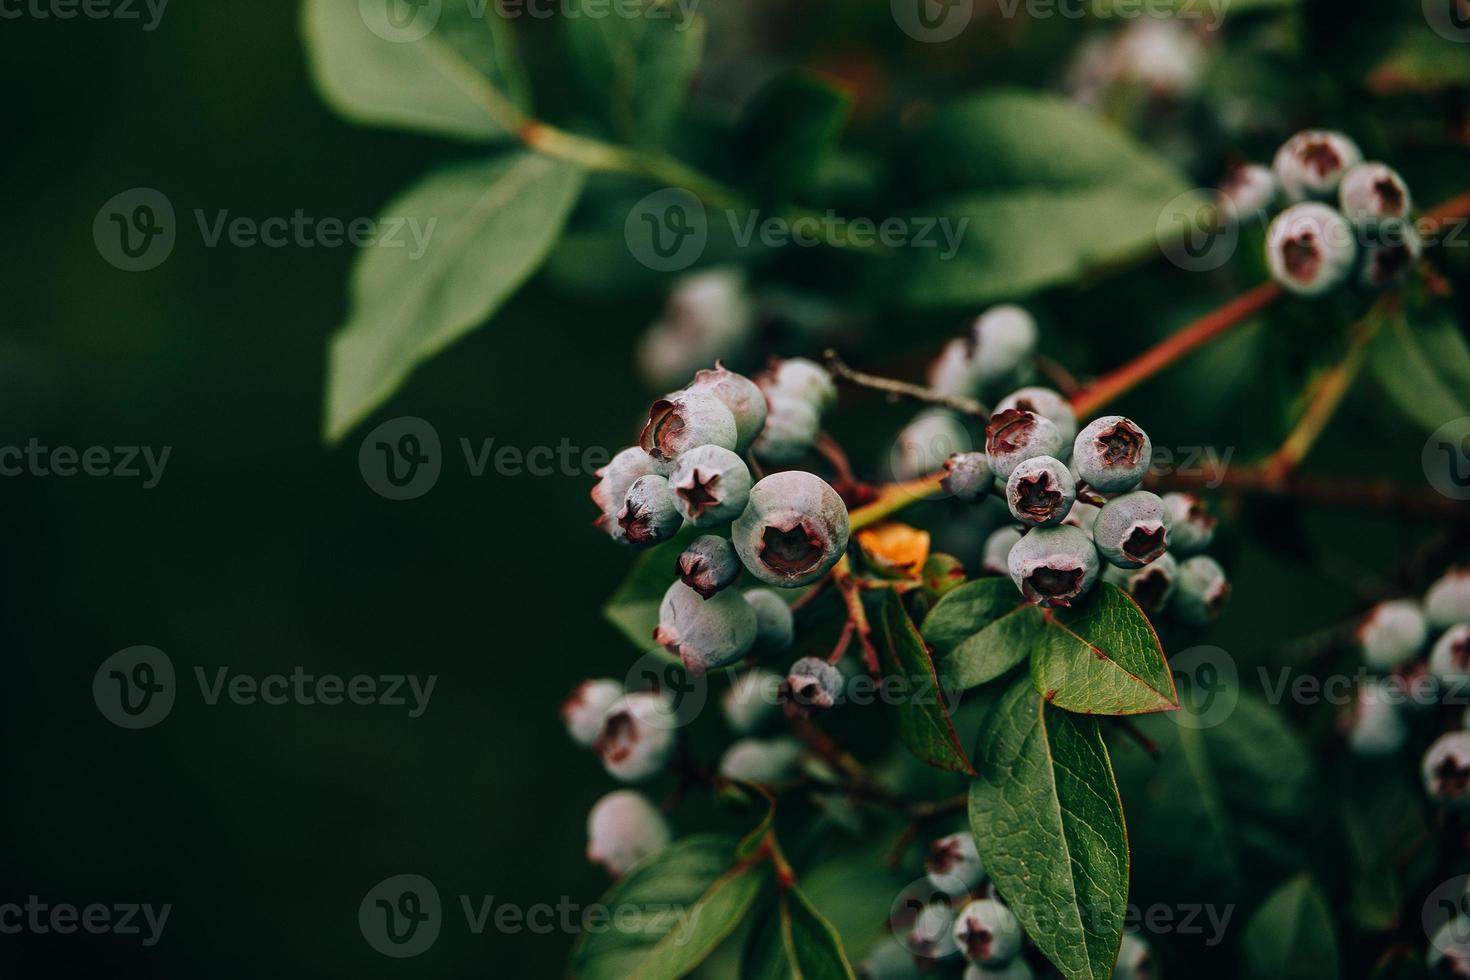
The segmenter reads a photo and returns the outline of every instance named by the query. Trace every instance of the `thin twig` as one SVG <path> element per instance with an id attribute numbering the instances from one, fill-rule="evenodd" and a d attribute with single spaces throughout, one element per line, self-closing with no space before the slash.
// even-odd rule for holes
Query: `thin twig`
<path id="1" fill-rule="evenodd" d="M 848 624 L 857 637 L 863 652 L 867 668 L 874 677 L 879 676 L 881 672 L 876 649 L 872 640 L 872 630 L 863 605 L 859 587 L 852 573 L 850 561 L 845 555 L 833 569 L 833 581 L 842 595 L 847 608 Z"/>
<path id="2" fill-rule="evenodd" d="M 831 464 L 839 481 L 844 484 L 851 486 L 856 486 L 862 483 L 854 474 L 847 456 L 839 443 L 828 433 L 823 430 L 818 436 L 815 446 L 818 453 Z"/>
<path id="3" fill-rule="evenodd" d="M 1033 362 L 1039 371 L 1057 391 L 1069 399 L 1073 398 L 1083 387 L 1074 375 L 1058 362 L 1044 355 L 1038 353 L 1033 355 Z"/>
<path id="4" fill-rule="evenodd" d="M 1115 717 L 1118 726 L 1138 744 L 1140 748 L 1156 762 L 1161 756 L 1161 752 L 1157 743 L 1146 735 L 1132 722 L 1126 718 L 1120 717 Z"/>
<path id="5" fill-rule="evenodd" d="M 837 378 L 853 385 L 884 393 L 893 398 L 904 398 L 926 404 L 942 407 L 980 419 L 988 419 L 990 414 L 988 407 L 975 399 L 947 394 L 926 386 L 891 379 L 855 370 L 842 361 L 835 350 L 829 349 L 823 354 L 828 368 Z"/>
<path id="6" fill-rule="evenodd" d="M 1164 474 L 1150 477 L 1146 482 L 1152 488 L 1168 490 L 1201 489 L 1244 494 L 1298 499 L 1312 503 L 1352 508 L 1385 510 L 1409 515 L 1441 518 L 1461 523 L 1470 518 L 1470 511 L 1462 502 L 1449 499 L 1433 491 L 1376 481 L 1357 481 L 1331 477 L 1319 477 L 1296 474 L 1277 476 L 1260 467 L 1211 468 L 1197 472 Z"/>

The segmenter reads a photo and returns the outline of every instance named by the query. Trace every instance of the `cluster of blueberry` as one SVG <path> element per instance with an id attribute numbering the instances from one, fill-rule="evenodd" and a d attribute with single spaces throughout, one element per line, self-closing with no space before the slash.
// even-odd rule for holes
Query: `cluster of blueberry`
<path id="1" fill-rule="evenodd" d="M 1288 204 L 1271 222 L 1267 235 L 1267 260 L 1276 283 L 1301 296 L 1319 296 L 1344 284 L 1355 273 L 1361 285 L 1378 289 L 1400 281 L 1419 259 L 1424 246 L 1411 218 L 1412 199 L 1402 175 L 1383 162 L 1364 161 L 1359 147 L 1341 132 L 1312 130 L 1297 133 L 1278 150 L 1271 168 L 1249 163 L 1236 169 L 1221 188 L 1220 199 L 1228 218 L 1266 214 L 1280 200 Z"/>
<path id="2" fill-rule="evenodd" d="M 915 980 L 947 962 L 965 961 L 963 980 L 1033 980 L 1035 973 L 1024 955 L 1025 935 L 1014 913 L 1002 902 L 989 883 L 972 835 L 966 831 L 939 838 L 931 844 L 925 862 L 926 882 L 933 896 L 927 903 L 905 906 L 905 921 L 894 921 L 894 927 L 905 931 L 876 944 L 856 969 L 862 980 Z M 1148 946 L 1132 934 L 1125 934 L 1120 956 L 1113 974 L 1114 980 L 1145 980 L 1152 975 L 1152 960 Z"/>

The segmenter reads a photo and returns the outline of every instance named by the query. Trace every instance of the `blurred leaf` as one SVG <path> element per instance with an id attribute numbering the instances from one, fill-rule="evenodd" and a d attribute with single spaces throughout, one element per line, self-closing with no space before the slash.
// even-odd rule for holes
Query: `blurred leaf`
<path id="1" fill-rule="evenodd" d="M 792 72 L 776 78 L 755 97 L 741 122 L 736 139 L 745 163 L 742 169 L 746 185 L 759 189 L 768 200 L 787 200 L 809 184 L 840 135 L 851 105 L 850 94 L 821 78 L 806 72 Z"/>
<path id="2" fill-rule="evenodd" d="M 562 25 L 576 71 L 613 132 L 625 142 L 651 146 L 664 144 L 674 126 L 701 58 L 705 35 L 705 21 L 697 16 L 684 17 L 682 5 L 666 0 L 622 0 L 622 4 L 634 3 L 638 11 L 632 17 L 620 9 L 609 13 L 604 3 L 593 3 L 597 10 L 587 10 L 588 0 L 575 0 Z"/>
<path id="3" fill-rule="evenodd" d="M 1012 298 L 1074 279 L 1100 267 L 1145 254 L 1156 248 L 1156 226 L 1166 205 L 1189 186 L 1176 169 L 1103 120 L 1056 97 L 1007 90 L 975 96 L 940 110 L 916 140 L 912 180 L 929 195 L 925 203 L 909 209 L 914 222 L 949 222 L 952 233 L 964 222 L 963 240 L 952 257 L 942 237 L 935 247 L 905 249 L 892 284 L 899 302 L 915 307 L 967 307 L 1002 298 Z"/>
<path id="4" fill-rule="evenodd" d="M 582 934 L 572 951 L 570 971 L 579 980 L 675 980 L 692 970 L 739 924 L 755 900 L 770 872 L 768 863 L 735 864 L 736 839 L 721 835 L 696 835 L 678 841 L 657 856 L 636 866 L 602 898 L 602 907 L 621 911 L 618 927 Z"/>
<path id="5" fill-rule="evenodd" d="M 1314 882 L 1306 875 L 1293 880 L 1274 893 L 1249 921 L 1243 937 L 1244 974 L 1256 980 L 1331 980 L 1341 975 L 1340 958 L 1331 915 L 1324 897 Z"/>
<path id="6" fill-rule="evenodd" d="M 475 12 L 472 4 L 453 2 L 418 8 L 408 25 L 399 25 L 390 15 L 391 0 L 361 3 L 347 0 L 307 0 L 303 9 L 303 32 L 315 82 L 324 99 L 342 115 L 355 121 L 476 140 L 509 136 L 518 112 L 529 104 L 524 78 L 506 22 L 492 11 Z"/>
<path id="7" fill-rule="evenodd" d="M 975 773 L 959 742 L 951 719 L 943 688 L 935 672 L 928 650 L 909 617 L 900 594 L 889 589 L 882 610 L 883 649 L 889 656 L 888 675 L 900 677 L 905 683 L 906 695 L 898 703 L 900 738 L 916 756 L 935 767 L 970 775 Z"/>
<path id="8" fill-rule="evenodd" d="M 1375 966 L 1369 980 L 1429 980 L 1429 972 L 1423 957 L 1418 951 L 1400 947 L 1391 950 L 1383 956 Z"/>
<path id="9" fill-rule="evenodd" d="M 1351 756 L 1343 762 L 1344 770 L 1332 789 L 1341 802 L 1340 808 L 1346 836 L 1352 891 L 1348 913 L 1358 926 L 1375 931 L 1390 931 L 1398 925 L 1403 901 L 1403 881 L 1406 868 L 1401 867 L 1403 849 L 1426 832 L 1430 822 L 1417 772 Z M 1401 842 L 1398 847 L 1388 842 Z"/>
<path id="10" fill-rule="evenodd" d="M 1298 0 L 1231 0 L 1227 3 L 1202 3 L 1198 0 L 1159 0 L 1149 5 L 1149 16 L 1176 16 L 1193 22 L 1197 22 L 1207 30 L 1215 30 L 1227 15 L 1264 11 L 1290 9 Z M 1097 0 L 1097 4 L 1093 9 L 1099 18 L 1136 17 L 1136 0 Z"/>
<path id="11" fill-rule="evenodd" d="M 891 843 L 885 835 L 872 834 L 861 850 L 823 860 L 802 872 L 801 888 L 813 904 L 817 906 L 843 939 L 845 948 L 860 958 L 874 944 L 887 935 L 888 918 L 886 913 L 905 882 L 886 867 L 885 856 Z"/>
<path id="12" fill-rule="evenodd" d="M 1096 720 L 1057 710 L 1043 702 L 1026 679 L 1019 679 L 998 703 L 982 729 L 977 750 L 979 776 L 972 784 L 968 811 L 982 861 L 1002 895 L 1036 945 L 1069 980 L 1110 980 L 1121 941 L 1128 889 L 1129 849 L 1116 782 Z"/>
<path id="13" fill-rule="evenodd" d="M 854 972 L 846 956 L 841 939 L 831 924 L 820 915 L 800 887 L 780 891 L 774 906 L 752 929 L 742 960 L 741 977 L 745 980 L 854 980 Z"/>
<path id="14" fill-rule="evenodd" d="M 581 188 L 585 174 L 576 166 L 530 153 L 516 152 L 496 159 L 449 166 L 434 173 L 384 208 L 384 229 L 405 221 L 423 231 L 422 255 L 407 234 L 385 235 L 359 253 L 353 270 L 350 319 L 332 339 L 328 366 L 326 436 L 335 442 L 396 391 L 415 366 L 484 322 L 538 267 L 558 237 Z"/>
<path id="15" fill-rule="evenodd" d="M 665 593 L 676 578 L 676 564 L 678 557 L 693 539 L 704 532 L 687 525 L 672 539 L 647 550 L 638 556 L 625 579 L 609 599 L 604 608 L 604 616 L 615 626 L 641 651 L 653 647 L 652 635 L 658 624 L 660 604 Z"/>
<path id="16" fill-rule="evenodd" d="M 1462 47 L 1431 31 L 1426 31 L 1422 22 L 1413 22 L 1402 30 L 1393 46 L 1373 70 L 1369 78 L 1370 86 L 1377 92 L 1421 92 L 1470 87 L 1470 61 Z M 1447 1 L 1440 9 L 1445 15 L 1451 10 Z"/>
<path id="17" fill-rule="evenodd" d="M 927 558 L 921 571 L 921 577 L 925 591 L 936 600 L 966 583 L 966 574 L 962 562 L 952 555 L 941 553 L 934 553 Z"/>
<path id="18" fill-rule="evenodd" d="M 1431 431 L 1447 422 L 1470 414 L 1470 350 L 1452 315 L 1441 307 L 1426 310 L 1406 311 L 1400 307 L 1384 315 L 1380 331 L 1371 349 L 1369 364 L 1380 386 L 1405 416 Z"/>

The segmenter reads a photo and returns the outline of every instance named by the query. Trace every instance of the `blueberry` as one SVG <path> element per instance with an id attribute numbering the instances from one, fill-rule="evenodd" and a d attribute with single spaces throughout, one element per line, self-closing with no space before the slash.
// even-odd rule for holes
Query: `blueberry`
<path id="1" fill-rule="evenodd" d="M 982 385 L 994 384 L 1008 379 L 1023 367 L 1034 351 L 1037 339 L 1037 328 L 1034 318 L 1023 308 L 1011 304 L 991 308 L 971 324 L 973 369 L 978 380 Z"/>
<path id="2" fill-rule="evenodd" d="M 1365 617 L 1357 629 L 1357 637 L 1368 666 L 1381 670 L 1389 670 L 1404 664 L 1418 656 L 1422 650 L 1428 635 L 1428 626 L 1420 605 L 1412 600 L 1395 600 L 1379 603 Z"/>
<path id="3" fill-rule="evenodd" d="M 1218 199 L 1222 210 L 1231 220 L 1242 221 L 1262 215 L 1269 211 L 1277 193 L 1276 179 L 1271 169 L 1259 164 L 1250 163 L 1237 166 L 1227 176 L 1219 188 Z"/>
<path id="4" fill-rule="evenodd" d="M 1371 239 L 1365 242 L 1359 273 L 1359 282 L 1368 288 L 1376 289 L 1394 285 L 1403 281 L 1420 260 L 1423 250 L 1423 244 L 1412 223 L 1400 220 L 1385 220 L 1373 231 Z"/>
<path id="5" fill-rule="evenodd" d="M 1223 569 L 1214 559 L 1204 555 L 1198 555 L 1180 562 L 1175 590 L 1170 602 L 1169 611 L 1175 617 L 1184 622 L 1195 625 L 1204 625 L 1218 616 L 1231 590 Z"/>
<path id="6" fill-rule="evenodd" d="M 714 445 L 705 445 L 689 450 L 678 457 L 669 476 L 676 506 L 680 514 L 696 527 L 706 528 L 730 523 L 745 509 L 752 483 L 751 475 L 744 461 L 733 451 Z"/>
<path id="7" fill-rule="evenodd" d="M 1093 538 L 1100 555 L 1114 566 L 1127 569 L 1141 568 L 1161 556 L 1168 549 L 1170 516 L 1161 499 L 1151 492 L 1138 490 L 1112 498 L 1101 509 L 1093 528 Z"/>
<path id="8" fill-rule="evenodd" d="M 890 456 L 894 476 L 900 480 L 912 479 L 936 471 L 953 455 L 968 452 L 972 445 L 969 434 L 953 413 L 939 408 L 919 413 L 899 434 Z"/>
<path id="9" fill-rule="evenodd" d="M 752 488 L 748 507 L 734 523 L 732 538 L 744 565 L 755 577 L 768 584 L 789 588 L 807 584 L 820 578 L 840 559 L 849 541 L 849 514 L 840 496 L 818 476 L 804 471 L 788 471 L 767 476 Z"/>
<path id="10" fill-rule="evenodd" d="M 955 919 L 953 911 L 947 902 L 929 902 L 919 909 L 904 943 L 915 958 L 923 960 L 943 960 L 957 953 L 953 933 Z M 930 964 L 920 964 L 921 971 Z"/>
<path id="11" fill-rule="evenodd" d="M 760 669 L 753 669 L 740 675 L 725 693 L 721 702 L 722 711 L 730 728 L 738 734 L 748 734 L 760 728 L 765 721 L 771 717 L 777 705 L 781 678 L 772 672 Z"/>
<path id="12" fill-rule="evenodd" d="M 641 692 L 626 695 L 609 707 L 593 746 L 609 775 L 626 782 L 641 782 L 661 771 L 670 759 L 675 745 L 678 720 L 666 697 L 656 693 Z"/>
<path id="13" fill-rule="evenodd" d="M 735 582 L 741 574 L 742 566 L 730 540 L 714 535 L 702 535 L 691 542 L 680 555 L 676 563 L 676 570 L 680 581 L 706 600 Z"/>
<path id="14" fill-rule="evenodd" d="M 1447 979 L 1470 977 L 1470 930 L 1470 921 L 1462 914 L 1451 918 L 1442 925 L 1432 938 L 1426 959 L 1430 977 Z"/>
<path id="15" fill-rule="evenodd" d="M 1072 464 L 1081 480 L 1102 493 L 1115 493 L 1134 489 L 1147 473 L 1152 457 L 1151 441 L 1145 432 L 1132 421 L 1121 416 L 1105 416 L 1090 423 L 1078 434 L 1074 442 Z"/>
<path id="16" fill-rule="evenodd" d="M 695 393 L 709 395 L 717 399 L 731 412 L 736 424 L 737 441 L 735 447 L 735 452 L 744 453 L 760 434 L 766 422 L 767 406 L 763 392 L 751 379 L 727 369 L 717 361 L 716 368 L 700 370 L 686 390 Z"/>
<path id="17" fill-rule="evenodd" d="M 1103 580 L 1125 589 L 1145 612 L 1152 616 L 1164 613 L 1173 594 L 1178 577 L 1178 561 L 1167 551 L 1147 566 L 1130 571 L 1110 564 L 1103 572 Z"/>
<path id="18" fill-rule="evenodd" d="M 836 667 L 817 657 L 806 657 L 797 661 L 791 668 L 779 691 L 779 700 L 786 706 L 788 714 L 803 718 L 812 711 L 829 709 L 834 706 L 843 689 L 843 676 Z"/>
<path id="19" fill-rule="evenodd" d="M 1427 794 L 1438 803 L 1460 808 L 1470 804 L 1470 734 L 1462 731 L 1442 735 L 1433 743 L 1423 759 L 1421 772 Z"/>
<path id="20" fill-rule="evenodd" d="M 740 351 L 750 339 L 756 319 L 756 308 L 747 288 L 744 271 L 736 267 L 718 267 L 683 276 L 674 284 L 661 317 L 645 333 L 638 346 L 637 360 L 641 373 L 655 386 L 662 387 L 678 383 L 696 369 L 718 358 L 730 356 Z"/>
<path id="21" fill-rule="evenodd" d="M 1062 523 L 1066 525 L 1075 527 L 1083 531 L 1091 538 L 1097 517 L 1101 510 L 1099 506 L 1079 501 L 1073 505 L 1067 516 Z M 1075 473 L 1073 475 L 1075 483 Z"/>
<path id="22" fill-rule="evenodd" d="M 603 865 L 612 876 L 621 876 L 637 863 L 664 850 L 671 841 L 670 830 L 662 814 L 640 793 L 625 789 L 606 794 L 596 802 L 589 813 L 587 823 L 587 857 L 591 862 Z"/>
<path id="23" fill-rule="evenodd" d="M 560 710 L 570 736 L 577 744 L 590 747 L 595 740 L 608 710 L 624 693 L 623 684 L 611 679 L 590 679 L 580 683 L 564 701 Z"/>
<path id="24" fill-rule="evenodd" d="M 1470 623 L 1462 623 L 1451 627 L 1437 640 L 1430 654 L 1429 663 L 1430 670 L 1447 692 L 1459 696 L 1470 690 Z"/>
<path id="25" fill-rule="evenodd" d="M 1113 971 L 1112 980 L 1154 980 L 1156 975 L 1150 946 L 1132 933 L 1124 933 L 1118 958 Z"/>
<path id="26" fill-rule="evenodd" d="M 1031 526 L 1050 526 L 1062 523 L 1072 508 L 1076 497 L 1076 488 L 1071 474 L 1065 464 L 1051 456 L 1037 456 L 1022 462 L 1012 471 L 1007 484 L 1006 497 L 1011 513 L 1018 521 Z"/>
<path id="27" fill-rule="evenodd" d="M 1056 391 L 1044 387 L 1033 386 L 1022 388 L 1005 397 L 996 406 L 997 412 L 1013 409 L 1028 411 L 1047 419 L 1055 425 L 1063 440 L 1065 453 L 1069 456 L 1078 428 L 1077 418 L 1070 402 Z"/>
<path id="28" fill-rule="evenodd" d="M 986 449 L 992 469 L 999 479 L 1007 479 L 1021 462 L 1039 456 L 1059 457 L 1065 445 L 1060 432 L 1053 422 L 1033 412 L 1017 409 L 1008 409 L 992 415 L 986 428 Z"/>
<path id="29" fill-rule="evenodd" d="M 1470 566 L 1453 568 L 1433 584 L 1425 595 L 1424 604 L 1429 621 L 1436 629 L 1443 629 L 1458 623 L 1470 623 Z"/>
<path id="30" fill-rule="evenodd" d="M 1351 272 L 1357 256 L 1357 245 L 1354 232 L 1347 220 L 1333 208 L 1319 203 L 1296 204 L 1278 214 L 1268 229 L 1266 249 L 1268 265 L 1276 282 L 1285 289 L 1299 296 L 1310 297 L 1320 296 L 1342 284 Z"/>
<path id="31" fill-rule="evenodd" d="M 1407 738 L 1407 727 L 1397 707 L 1390 699 L 1390 684 L 1378 678 L 1368 678 L 1358 688 L 1353 706 L 1345 724 L 1346 737 L 1350 748 L 1357 755 L 1374 758 L 1392 755 L 1402 748 Z"/>
<path id="32" fill-rule="evenodd" d="M 1340 210 L 1347 219 L 1361 226 L 1370 226 L 1385 219 L 1399 219 L 1407 217 L 1411 209 L 1411 197 L 1404 179 L 1391 167 L 1381 162 L 1365 162 L 1354 166 L 1343 176 L 1339 189 Z"/>
<path id="33" fill-rule="evenodd" d="M 699 446 L 714 445 L 733 451 L 738 441 L 736 419 L 725 404 L 711 394 L 683 390 L 656 401 L 650 409 L 649 418 L 640 437 L 640 446 L 657 461 L 668 463 L 684 453 Z"/>
<path id="34" fill-rule="evenodd" d="M 1044 606 L 1070 606 L 1091 588 L 1099 572 L 1097 549 L 1090 538 L 1081 530 L 1065 525 L 1032 529 L 1012 548 L 1008 557 L 1008 570 L 1013 581 L 1028 600 Z"/>
<path id="35" fill-rule="evenodd" d="M 609 463 L 595 471 L 599 480 L 591 492 L 591 498 L 601 512 L 595 523 L 618 541 L 624 541 L 622 528 L 616 520 L 625 502 L 628 491 L 634 482 L 641 477 L 649 475 L 667 475 L 668 466 L 653 459 L 639 447 L 630 447 L 620 451 Z"/>
<path id="36" fill-rule="evenodd" d="M 987 495 L 995 479 L 987 455 L 982 452 L 959 452 L 949 457 L 943 464 L 944 474 L 941 479 L 941 486 L 945 492 L 962 501 L 972 502 Z"/>
<path id="37" fill-rule="evenodd" d="M 887 937 L 875 944 L 864 959 L 856 967 L 856 976 L 861 980 L 920 980 L 921 975 L 912 953 L 895 938 Z"/>
<path id="38" fill-rule="evenodd" d="M 984 877 L 985 873 L 973 835 L 966 830 L 934 840 L 923 862 L 929 884 L 937 890 L 953 895 L 967 894 L 979 884 Z"/>
<path id="39" fill-rule="evenodd" d="M 757 380 L 768 398 L 776 393 L 798 397 L 807 402 L 819 413 L 835 405 L 838 394 L 836 384 L 827 370 L 813 361 L 803 358 L 790 358 L 775 361 L 769 370 Z"/>
<path id="40" fill-rule="evenodd" d="M 1194 494 L 1176 492 L 1163 495 L 1163 502 L 1171 519 L 1169 534 L 1171 552 L 1181 558 L 1201 553 L 1213 543 L 1218 520 L 1209 513 L 1203 501 Z"/>
<path id="41" fill-rule="evenodd" d="M 970 902 L 959 914 L 954 925 L 954 941 L 967 960 L 989 967 L 1003 966 L 1013 960 L 1021 950 L 1022 932 L 1014 913 L 1000 901 L 986 898 Z"/>
<path id="42" fill-rule="evenodd" d="M 674 493 L 667 479 L 658 475 L 648 475 L 636 479 L 629 489 L 622 508 L 618 512 L 616 519 L 625 542 L 640 547 L 650 546 L 672 538 L 681 528 L 683 521 L 677 507 Z"/>
<path id="43" fill-rule="evenodd" d="M 810 451 L 820 432 L 820 419 L 818 411 L 810 402 L 796 395 L 777 392 L 768 394 L 768 413 L 765 426 L 753 447 L 755 454 L 767 461 L 778 464 L 789 464 L 798 461 Z"/>
<path id="44" fill-rule="evenodd" d="M 757 625 L 756 648 L 763 653 L 784 652 L 794 644 L 794 617 L 790 605 L 778 594 L 772 590 L 764 588 L 752 588 L 742 594 L 755 613 Z"/>
<path id="45" fill-rule="evenodd" d="M 788 737 L 767 740 L 748 738 L 737 740 L 722 755 L 719 765 L 719 773 L 726 778 L 766 784 L 779 783 L 790 778 L 803 752 L 803 743 Z"/>
<path id="46" fill-rule="evenodd" d="M 940 355 L 929 367 L 927 379 L 930 387 L 946 395 L 965 397 L 973 396 L 980 387 L 973 360 L 973 339 L 967 337 L 953 339 L 946 344 Z"/>
<path id="47" fill-rule="evenodd" d="M 988 968 L 976 963 L 968 963 L 960 980 L 1034 980 L 1034 973 L 1025 960 L 1018 957 L 1002 967 Z"/>
<path id="48" fill-rule="evenodd" d="M 655 641 L 679 658 L 690 674 L 697 677 L 710 670 L 733 663 L 750 651 L 757 634 L 756 616 L 750 605 L 741 595 L 728 589 L 714 594 L 706 599 L 682 582 L 675 582 L 667 589 L 660 606 L 659 623 L 653 634 Z"/>
<path id="49" fill-rule="evenodd" d="M 1009 574 L 1008 558 L 1011 551 L 1022 538 L 1023 534 L 1021 530 L 1011 527 L 1003 527 L 992 532 L 985 543 L 982 561 L 982 569 L 986 574 L 1003 575 Z"/>
<path id="50" fill-rule="evenodd" d="M 1279 148 L 1273 162 L 1273 171 L 1283 193 L 1290 202 L 1299 202 L 1312 198 L 1328 200 L 1335 194 L 1345 174 L 1362 160 L 1361 151 L 1351 139 L 1338 131 L 1308 130 L 1296 134 Z"/>

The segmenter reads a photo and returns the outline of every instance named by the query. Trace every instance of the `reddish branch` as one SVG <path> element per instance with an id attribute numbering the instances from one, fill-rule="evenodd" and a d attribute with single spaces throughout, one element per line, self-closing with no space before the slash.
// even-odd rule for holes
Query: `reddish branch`
<path id="1" fill-rule="evenodd" d="M 1154 488 L 1168 490 L 1193 490 L 1204 489 L 1245 494 L 1295 498 L 1312 503 L 1350 508 L 1379 509 L 1409 515 L 1435 517 L 1463 522 L 1470 516 L 1462 502 L 1451 500 L 1432 491 L 1377 481 L 1361 481 L 1296 474 L 1279 475 L 1261 467 L 1238 467 L 1222 469 L 1211 469 L 1196 473 L 1171 473 L 1149 478 L 1147 484 Z"/>

